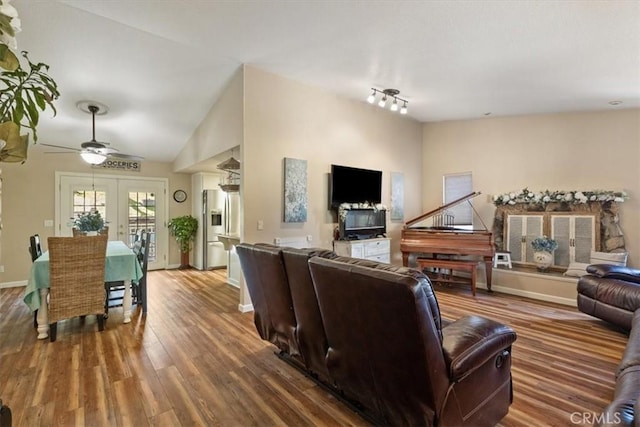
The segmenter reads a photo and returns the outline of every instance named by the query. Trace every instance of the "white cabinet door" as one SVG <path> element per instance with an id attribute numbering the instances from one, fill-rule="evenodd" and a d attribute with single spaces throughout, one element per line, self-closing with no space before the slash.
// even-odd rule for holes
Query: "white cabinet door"
<path id="1" fill-rule="evenodd" d="M 508 215 L 507 219 L 506 250 L 511 251 L 511 258 L 512 262 L 533 264 L 533 250 L 531 246 L 531 241 L 538 237 L 543 235 L 543 229 L 544 219 L 543 215 Z"/>
<path id="2" fill-rule="evenodd" d="M 592 215 L 551 215 L 551 237 L 558 242 L 558 247 L 554 252 L 554 265 L 559 266 L 567 266 L 572 262 L 576 262 L 589 263 L 591 250 L 595 249 L 595 217 Z"/>

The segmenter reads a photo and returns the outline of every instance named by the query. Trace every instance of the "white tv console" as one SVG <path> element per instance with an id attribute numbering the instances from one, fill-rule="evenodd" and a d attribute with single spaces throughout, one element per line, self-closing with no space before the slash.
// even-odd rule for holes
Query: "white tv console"
<path id="1" fill-rule="evenodd" d="M 334 251 L 337 255 L 370 260 L 387 263 L 390 263 L 391 258 L 390 247 L 391 238 L 370 238 L 372 239 L 356 240 L 334 240 L 333 245 Z"/>

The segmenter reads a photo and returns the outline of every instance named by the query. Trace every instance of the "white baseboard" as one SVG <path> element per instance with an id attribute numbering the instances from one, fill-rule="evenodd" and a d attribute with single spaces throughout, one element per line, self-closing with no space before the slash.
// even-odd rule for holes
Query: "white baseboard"
<path id="1" fill-rule="evenodd" d="M 573 307 L 577 307 L 577 303 L 576 299 L 565 298 L 541 293 L 511 288 L 509 287 L 492 285 L 492 290 L 497 292 L 519 296 L 543 301 L 556 303 Z M 482 283 L 477 283 L 477 288 L 486 289 L 486 284 Z"/>
<path id="2" fill-rule="evenodd" d="M 245 313 L 253 311 L 254 309 L 252 304 L 245 304 L 247 305 L 238 304 L 238 310 L 243 313 Z"/>
<path id="3" fill-rule="evenodd" d="M 27 280 L 24 280 L 20 281 L 6 282 L 0 283 L 0 289 L 5 288 L 24 287 L 27 285 Z"/>
<path id="4" fill-rule="evenodd" d="M 180 264 L 170 264 L 165 267 L 166 270 L 177 269 L 180 267 Z"/>

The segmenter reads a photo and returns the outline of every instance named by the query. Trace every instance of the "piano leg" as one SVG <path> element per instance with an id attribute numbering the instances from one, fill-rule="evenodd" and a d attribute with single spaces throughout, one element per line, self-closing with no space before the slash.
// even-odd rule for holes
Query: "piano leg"
<path id="1" fill-rule="evenodd" d="M 492 273 L 493 261 L 493 257 L 488 257 L 484 256 L 485 266 L 486 276 L 487 286 L 487 290 L 488 292 L 492 292 L 491 286 L 492 284 Z"/>
<path id="2" fill-rule="evenodd" d="M 404 267 L 408 267 L 409 252 L 402 252 L 402 256 L 403 264 Z"/>

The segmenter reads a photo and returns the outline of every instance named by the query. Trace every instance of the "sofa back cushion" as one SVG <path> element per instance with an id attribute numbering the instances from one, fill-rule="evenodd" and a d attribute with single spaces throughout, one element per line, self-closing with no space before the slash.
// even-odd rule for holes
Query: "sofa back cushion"
<path id="1" fill-rule="evenodd" d="M 274 344 L 281 350 L 292 356 L 299 356 L 298 346 L 295 337 L 296 321 L 288 282 L 284 267 L 281 248 L 267 244 L 250 244 L 242 243 L 236 247 L 245 280 L 254 308 L 254 322 L 261 338 Z"/>
<path id="2" fill-rule="evenodd" d="M 431 284 L 428 278 L 423 273 L 416 269 L 393 265 L 369 260 L 340 256 L 336 256 L 331 258 L 342 263 L 357 265 L 377 270 L 390 272 L 411 277 L 419 281 L 426 280 L 428 284 L 429 288 L 431 288 Z M 426 302 L 429 306 L 432 314 L 432 318 L 438 332 L 439 337 L 442 341 L 442 328 L 444 325 L 440 312 L 438 302 L 432 289 L 425 296 Z"/>
<path id="3" fill-rule="evenodd" d="M 376 268 L 378 263 L 356 262 L 348 258 L 327 259 L 316 257 L 308 260 L 328 341 L 327 364 L 331 376 L 346 395 L 356 399 L 386 424 L 397 425 L 422 424 L 431 425 L 448 389 L 449 382 L 443 354 L 441 336 L 434 320 L 433 303 L 435 299 L 430 282 L 421 272 L 409 269 Z"/>
<path id="4" fill-rule="evenodd" d="M 284 263 L 292 298 L 297 325 L 296 336 L 300 352 L 304 361 L 306 368 L 319 376 L 321 380 L 330 383 L 329 375 L 326 365 L 326 355 L 328 348 L 327 340 L 323 325 L 315 291 L 310 272 L 308 261 L 311 257 L 318 256 L 331 258 L 337 256 L 331 251 L 320 249 L 300 249 L 284 247 L 282 251 Z"/>

